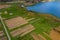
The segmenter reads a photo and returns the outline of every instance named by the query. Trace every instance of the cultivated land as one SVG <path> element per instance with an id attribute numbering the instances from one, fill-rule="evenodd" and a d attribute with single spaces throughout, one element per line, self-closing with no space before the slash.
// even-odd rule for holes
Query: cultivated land
<path id="1" fill-rule="evenodd" d="M 53 40 L 60 40 L 60 33 L 56 32 L 58 31 L 52 30 L 51 31 L 50 36 L 52 39 Z"/>
<path id="2" fill-rule="evenodd" d="M 5 22 L 9 29 L 13 29 L 14 28 L 25 24 L 28 23 L 24 18 L 20 17 L 16 17 L 16 18 L 9 19 L 5 21 Z"/>
<path id="3" fill-rule="evenodd" d="M 12 4 L 12 6 L 10 8 L 0 9 L 0 12 L 1 14 L 0 14 L 2 16 L 2 18 L 6 18 L 3 20 L 9 34 L 12 40 L 34 40 L 37 39 L 37 38 L 36 38 L 38 36 L 38 38 L 41 38 L 37 40 L 40 40 L 41 39 L 41 40 L 51 40 L 51 37 L 49 36 L 50 35 L 50 32 L 52 30 L 52 28 L 56 27 L 60 25 L 60 21 L 58 20 L 53 19 L 52 17 L 49 16 L 49 17 L 48 16 L 44 16 L 42 14 L 39 14 L 35 12 L 30 12 L 26 10 L 25 8 L 21 8 L 20 5 L 17 5 L 15 4 L 15 5 Z M 7 14 L 4 13 L 5 11 L 7 11 Z M 14 13 L 11 15 L 9 13 Z M 4 28 L 1 29 L 0 30 L 2 30 L 3 29 L 4 30 Z M 40 16 L 41 15 L 41 16 Z M 1 21 L 0 21 L 1 22 Z M 1 23 L 0 23 L 1 24 Z M 5 32 L 5 31 L 4 31 Z M 35 35 L 36 34 L 36 35 Z M 36 36 L 36 37 L 35 37 Z"/>
<path id="4" fill-rule="evenodd" d="M 26 27 L 20 28 L 19 29 L 13 31 L 13 32 L 11 32 L 12 36 L 14 36 L 14 37 L 20 34 L 23 34 L 21 36 L 24 36 L 25 34 L 28 34 L 24 32 L 28 32 L 28 33 L 34 30 L 34 27 L 32 25 L 28 25 Z M 30 30 L 32 30 L 30 31 Z M 29 31 L 29 32 L 28 32 Z"/>
<path id="5" fill-rule="evenodd" d="M 5 8 L 7 8 L 11 6 L 12 5 L 0 5 L 0 9 Z"/>

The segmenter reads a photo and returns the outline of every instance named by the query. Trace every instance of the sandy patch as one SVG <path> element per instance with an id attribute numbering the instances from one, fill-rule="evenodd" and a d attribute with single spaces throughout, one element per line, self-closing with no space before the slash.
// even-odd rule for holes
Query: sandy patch
<path id="1" fill-rule="evenodd" d="M 26 34 L 23 32 L 29 31 L 27 30 L 31 29 L 35 27 L 31 25 L 28 25 L 22 28 L 20 28 L 16 30 L 11 32 L 11 34 L 13 37 L 23 33 Z"/>
<path id="2" fill-rule="evenodd" d="M 54 40 L 60 40 L 60 33 L 56 32 L 58 31 L 52 30 L 51 29 L 50 35 L 51 39 Z"/>
<path id="3" fill-rule="evenodd" d="M 12 5 L 0 5 L 0 9 L 5 8 L 7 8 L 11 6 Z"/>
<path id="4" fill-rule="evenodd" d="M 5 20 L 5 22 L 10 30 L 11 29 L 12 29 L 25 24 L 28 23 L 24 18 L 20 17 L 15 17 L 17 18 L 13 18 L 11 19 Z"/>

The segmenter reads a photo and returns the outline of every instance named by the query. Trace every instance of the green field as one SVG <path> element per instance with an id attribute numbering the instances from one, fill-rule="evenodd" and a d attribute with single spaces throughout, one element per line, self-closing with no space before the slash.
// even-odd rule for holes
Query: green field
<path id="1" fill-rule="evenodd" d="M 22 25 L 21 27 L 27 26 L 26 25 L 28 25 L 28 24 L 32 24 L 36 29 L 33 32 L 35 32 L 36 34 L 41 34 L 42 36 L 45 37 L 47 40 L 51 40 L 51 38 L 48 36 L 46 34 L 48 34 L 49 35 L 50 31 L 52 28 L 57 27 L 58 25 L 60 25 L 60 22 L 58 22 L 48 17 L 46 18 L 47 17 L 39 16 L 39 14 L 37 13 L 34 14 L 34 16 L 29 15 L 30 12 L 26 10 L 25 8 L 22 8 L 19 5 L 13 5 L 12 7 L 9 8 L 3 9 L 0 10 L 0 13 L 2 13 L 2 14 L 0 14 L 3 18 L 10 19 L 18 16 L 21 16 L 27 20 L 31 18 L 35 18 L 33 20 L 29 21 L 29 23 L 25 25 Z M 20 37 L 20 35 L 19 35 L 15 37 L 13 39 L 11 35 L 12 40 L 35 40 L 30 36 L 30 33 L 23 37 Z M 10 30 L 7 28 L 8 31 L 9 33 L 14 30 Z M 7 11 L 8 12 L 8 14 L 4 14 L 4 11 Z M 9 15 L 9 13 L 13 13 L 13 15 Z M 19 27 L 14 29 L 15 31 L 16 29 L 21 28 Z M 46 33 L 45 35 L 44 32 Z M 32 14 L 33 12 L 31 12 Z M 7 26 L 6 26 L 7 27 Z M 1 30 L 1 29 L 0 29 Z"/>

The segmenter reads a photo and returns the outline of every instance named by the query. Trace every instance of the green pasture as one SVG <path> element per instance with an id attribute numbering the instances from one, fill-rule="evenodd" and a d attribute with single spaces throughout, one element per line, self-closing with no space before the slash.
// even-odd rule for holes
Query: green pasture
<path id="1" fill-rule="evenodd" d="M 51 40 L 50 37 L 49 37 L 42 32 L 44 32 L 49 35 L 51 29 L 58 26 L 59 24 L 60 26 L 60 22 L 56 22 L 56 21 L 48 18 L 47 20 L 45 17 L 43 17 L 36 15 L 38 13 L 35 13 L 35 16 L 27 15 L 29 14 L 29 10 L 28 12 L 25 8 L 22 8 L 18 5 L 13 5 L 12 7 L 4 9 L 0 9 L 0 13 L 3 13 L 1 14 L 0 15 L 4 18 L 9 19 L 19 16 L 21 16 L 26 19 L 26 20 L 32 18 L 36 18 L 28 22 L 30 23 L 27 24 L 31 24 L 36 28 L 33 32 L 37 33 L 35 34 L 40 34 L 48 40 Z M 23 37 L 19 37 L 21 36 L 19 35 L 15 37 L 11 39 L 13 40 L 34 40 L 30 35 L 30 33 L 25 36 Z M 7 27 L 7 29 L 9 32 L 10 34 L 10 31 L 14 31 L 13 30 L 9 30 Z M 9 12 L 6 14 L 3 12 L 5 11 Z M 9 15 L 9 13 L 13 13 L 13 15 Z M 20 27 L 26 26 L 27 25 L 23 25 Z M 15 30 L 19 28 L 21 28 L 19 27 L 14 29 Z M 0 30 L 2 29 L 1 27 Z"/>

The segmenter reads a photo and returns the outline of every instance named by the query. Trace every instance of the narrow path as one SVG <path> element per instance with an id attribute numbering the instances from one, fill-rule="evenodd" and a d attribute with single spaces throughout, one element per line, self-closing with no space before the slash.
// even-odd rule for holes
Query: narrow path
<path id="1" fill-rule="evenodd" d="M 5 31 L 8 38 L 8 40 L 11 40 L 11 38 L 5 25 L 1 16 L 0 15 L 0 19 L 4 28 Z"/>

